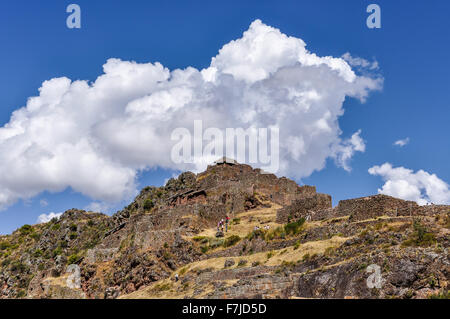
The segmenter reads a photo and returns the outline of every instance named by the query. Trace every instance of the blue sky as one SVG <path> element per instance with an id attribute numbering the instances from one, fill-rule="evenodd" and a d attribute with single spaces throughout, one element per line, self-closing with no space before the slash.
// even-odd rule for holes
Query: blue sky
<path id="1" fill-rule="evenodd" d="M 158 61 L 169 69 L 192 67 L 201 69 L 209 66 L 211 59 L 224 44 L 239 38 L 254 20 L 258 19 L 288 35 L 303 39 L 310 51 L 320 56 L 339 57 L 345 53 L 379 63 L 379 72 L 384 78 L 383 90 L 371 93 L 364 104 L 353 98 L 346 99 L 343 106 L 345 114 L 338 119 L 343 138 L 347 138 L 360 129 L 366 145 L 366 151 L 355 153 L 351 161 L 351 173 L 337 166 L 331 158 L 324 169 L 302 179 L 302 183 L 316 185 L 319 191 L 333 195 L 334 204 L 343 199 L 374 194 L 385 184 L 381 177 L 367 173 L 370 167 L 388 162 L 395 167 L 405 167 L 415 172 L 421 169 L 448 183 L 450 179 L 448 164 L 450 160 L 449 126 L 450 112 L 450 63 L 449 59 L 450 3 L 446 1 L 344 1 L 85 1 L 3 1 L 0 6 L 0 127 L 9 122 L 12 111 L 26 105 L 27 97 L 36 96 L 43 81 L 57 77 L 94 81 L 102 72 L 102 65 L 111 57 L 144 63 Z M 94 200 L 69 189 L 62 192 L 52 193 L 46 191 L 27 200 L 20 200 L 0 212 L 0 233 L 8 233 L 25 223 L 35 224 L 38 215 L 51 212 L 61 212 L 71 208 L 84 208 Z M 155 169 L 138 174 L 138 188 L 148 185 L 161 185 L 176 172 L 169 169 Z M 69 3 L 77 3 L 82 9 L 82 28 L 78 30 L 66 28 L 65 21 L 68 15 L 65 10 Z M 382 29 L 367 29 L 365 22 L 367 17 L 366 6 L 374 2 L 381 6 Z M 394 141 L 408 137 L 410 142 L 403 147 L 393 146 Z M 127 203 L 122 200 L 109 211 L 122 208 Z"/>

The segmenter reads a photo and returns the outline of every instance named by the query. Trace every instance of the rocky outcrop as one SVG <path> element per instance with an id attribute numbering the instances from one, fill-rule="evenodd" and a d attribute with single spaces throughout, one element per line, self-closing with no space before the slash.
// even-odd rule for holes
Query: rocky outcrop
<path id="1" fill-rule="evenodd" d="M 44 224 L 23 226 L 9 236 L 0 236 L 0 298 L 117 298 L 149 291 L 148 297 L 167 296 L 201 298 L 260 298 L 323 297 L 332 298 L 359 297 L 367 298 L 386 297 L 406 297 L 423 298 L 446 289 L 449 276 L 448 258 L 450 207 L 433 205 L 424 206 L 383 195 L 378 195 L 343 201 L 333 208 L 330 195 L 317 193 L 315 186 L 300 186 L 291 180 L 262 172 L 247 165 L 212 165 L 204 172 L 197 174 L 187 172 L 169 180 L 164 187 L 145 187 L 131 204 L 112 216 L 74 209 L 68 210 L 61 217 Z M 385 282 L 383 288 L 376 290 L 366 288 L 367 266 L 374 263 L 380 265 Z M 66 285 L 67 265 L 79 265 L 81 288 L 71 288 Z M 222 232 L 216 237 L 217 221 L 230 216 L 228 232 Z M 172 281 L 175 272 L 181 276 L 179 281 Z"/>

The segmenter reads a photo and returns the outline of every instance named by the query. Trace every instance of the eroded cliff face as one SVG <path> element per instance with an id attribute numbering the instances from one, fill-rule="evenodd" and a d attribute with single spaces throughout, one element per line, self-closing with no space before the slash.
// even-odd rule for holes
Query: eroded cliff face
<path id="1" fill-rule="evenodd" d="M 342 201 L 333 209 L 330 195 L 317 193 L 314 186 L 299 186 L 293 181 L 262 172 L 247 165 L 221 165 L 209 166 L 206 171 L 198 175 L 188 172 L 168 181 L 164 187 L 145 187 L 131 204 L 111 217 L 101 214 L 73 209 L 64 213 L 60 219 L 44 224 L 23 227 L 12 234 L 0 237 L 0 298 L 297 298 L 386 298 L 390 297 L 423 298 L 435 295 L 444 295 L 448 291 L 450 206 L 418 206 L 413 203 L 382 195 Z M 80 288 L 72 287 L 67 267 L 73 263 L 80 268 Z M 217 238 L 217 222 L 228 215 L 230 219 L 229 230 Z M 382 284 L 377 288 L 370 284 L 370 267 L 378 269 Z"/>

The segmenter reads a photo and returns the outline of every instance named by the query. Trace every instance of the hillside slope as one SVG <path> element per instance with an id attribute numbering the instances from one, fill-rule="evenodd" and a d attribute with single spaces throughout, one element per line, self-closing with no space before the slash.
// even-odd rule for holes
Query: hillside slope
<path id="1" fill-rule="evenodd" d="M 9 235 L 0 237 L 0 298 L 366 298 L 413 298 L 448 297 L 449 259 L 450 206 L 425 206 L 382 195 L 342 201 L 332 209 L 330 195 L 316 193 L 315 186 L 299 186 L 293 181 L 262 172 L 247 165 L 224 165 L 209 166 L 205 172 L 196 175 L 188 172 L 168 181 L 164 187 L 145 187 L 130 205 L 112 216 L 72 209 L 47 224 L 26 225 Z M 81 269 L 80 288 L 69 288 L 67 265 L 77 264 Z M 230 219 L 229 232 L 217 233 L 217 222 L 228 215 Z M 373 270 L 379 270 L 379 280 L 370 285 Z"/>

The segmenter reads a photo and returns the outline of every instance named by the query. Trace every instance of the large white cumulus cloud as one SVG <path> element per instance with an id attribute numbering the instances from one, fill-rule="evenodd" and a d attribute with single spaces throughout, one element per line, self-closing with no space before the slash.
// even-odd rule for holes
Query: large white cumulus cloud
<path id="1" fill-rule="evenodd" d="M 318 56 L 305 49 L 306 45 L 301 39 L 284 35 L 278 30 L 255 20 L 241 38 L 226 44 L 212 60 L 209 68 L 200 70 L 191 67 L 169 71 L 159 63 L 142 64 L 110 58 L 103 67 L 104 73 L 93 82 L 56 78 L 43 82 L 39 96 L 29 98 L 26 105 L 13 113 L 9 122 L 0 129 L 0 207 L 5 207 L 20 199 L 30 198 L 45 190 L 56 192 L 69 187 L 96 200 L 115 201 L 127 198 L 135 192 L 135 180 L 139 170 L 156 167 L 201 170 L 206 164 L 197 157 L 194 165 L 177 165 L 171 161 L 171 132 L 178 127 L 185 127 L 192 131 L 194 120 L 202 119 L 204 127 L 231 128 L 267 127 L 278 126 L 280 130 L 280 174 L 301 178 L 323 168 L 327 158 L 335 158 L 337 164 L 349 170 L 349 161 L 356 151 L 364 152 L 364 143 L 358 130 L 349 140 L 342 140 L 338 119 L 344 112 L 343 103 L 347 96 L 364 100 L 371 91 L 382 88 L 382 79 L 376 76 L 357 75 L 344 59 Z"/>
<path id="2" fill-rule="evenodd" d="M 386 183 L 377 191 L 380 193 L 397 197 L 402 199 L 415 201 L 420 205 L 424 205 L 428 203 L 441 204 L 450 204 L 450 186 L 434 174 L 431 174 L 423 170 L 415 171 L 402 167 L 394 167 L 389 163 L 385 163 L 380 166 L 374 166 L 369 169 L 369 173 L 373 175 L 380 175 Z"/>

